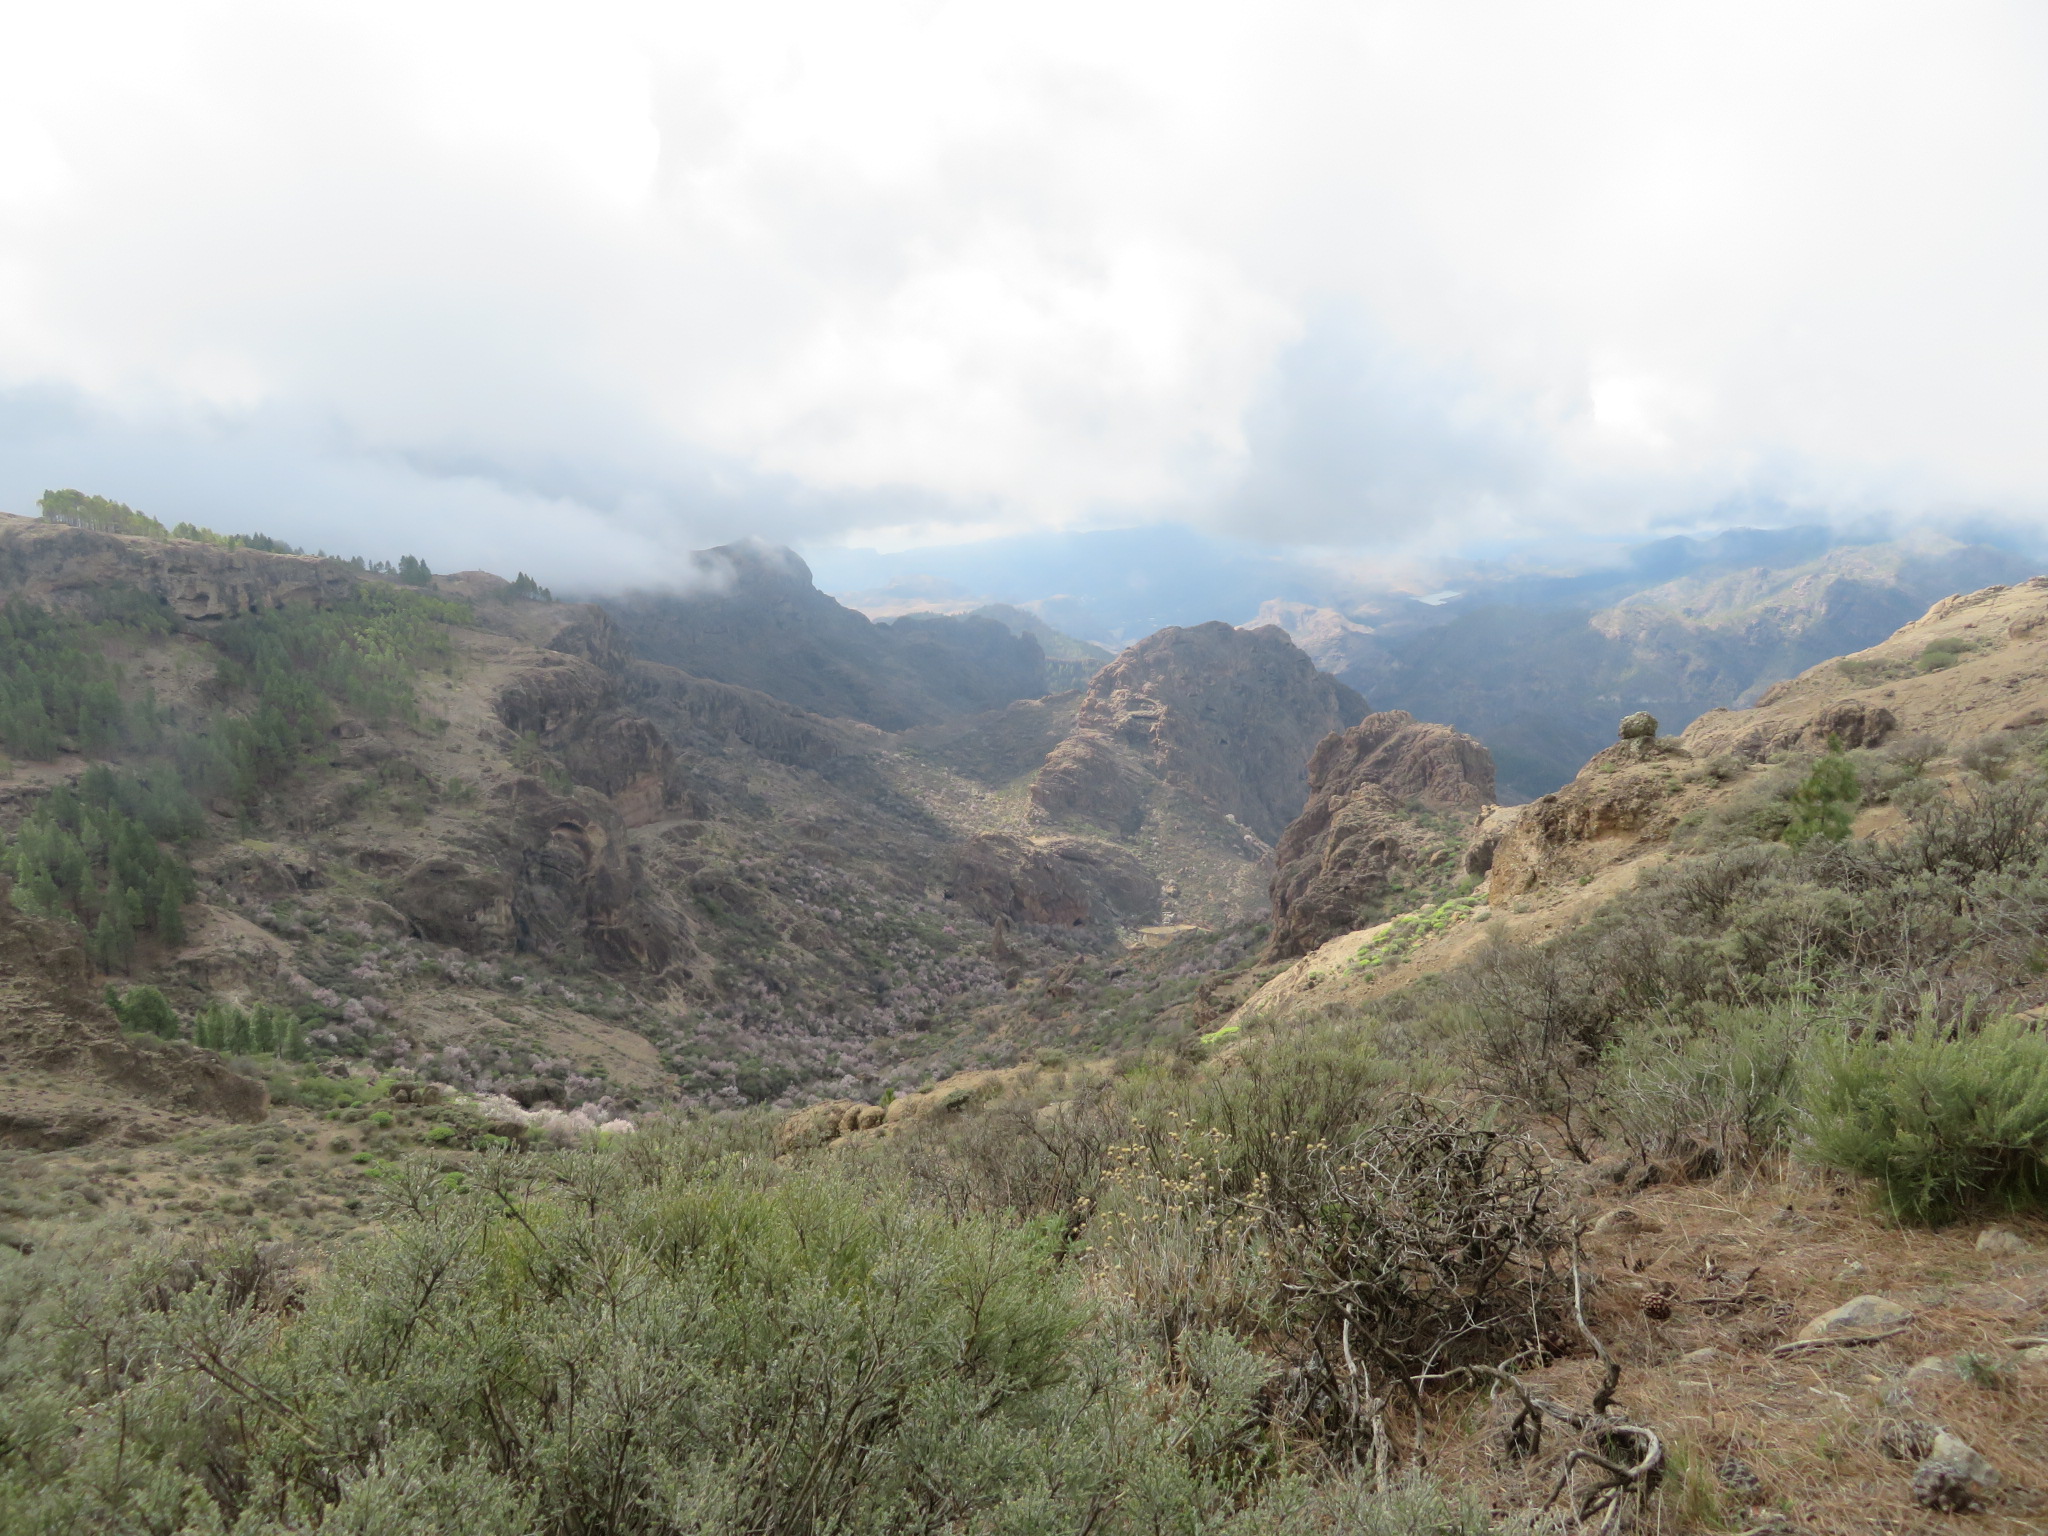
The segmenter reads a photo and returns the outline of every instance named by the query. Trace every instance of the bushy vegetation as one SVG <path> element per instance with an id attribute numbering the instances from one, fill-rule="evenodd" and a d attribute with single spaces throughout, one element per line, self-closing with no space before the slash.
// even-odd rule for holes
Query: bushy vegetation
<path id="1" fill-rule="evenodd" d="M 2048 1044 L 2037 1019 L 1999 1017 L 2040 1003 L 2048 988 L 2048 784 L 2029 741 L 1966 748 L 1978 771 L 1905 803 L 1905 834 L 1886 840 L 1844 840 L 1858 778 L 1844 754 L 1831 753 L 1809 768 L 1787 765 L 1721 827 L 1769 825 L 1752 810 L 1759 797 L 1790 807 L 1774 838 L 1737 840 L 1644 875 L 1634 890 L 1579 930 L 1542 947 L 1492 942 L 1467 966 L 1415 991 L 1388 1010 L 1414 1032 L 1470 1043 L 1476 1085 L 1549 1121 L 1581 1156 L 1604 1136 L 1674 1174 L 1712 1173 L 1796 1144 L 1825 1162 L 1879 1180 L 1888 1209 L 1907 1220 L 1940 1219 L 1981 1203 L 2039 1202 L 2048 1188 Z"/>
<path id="2" fill-rule="evenodd" d="M 1014 1215 L 943 1215 L 883 1176 L 776 1166 L 713 1121 L 681 1132 L 544 1158 L 495 1155 L 458 1180 L 420 1165 L 393 1173 L 384 1232 L 302 1275 L 276 1246 L 160 1247 L 120 1256 L 111 1231 L 0 1254 L 0 1532 L 168 1531 L 545 1532 L 1250 1532 L 1485 1530 L 1483 1514 L 1412 1480 L 1379 1494 L 1341 1464 L 1305 1462 L 1261 1425 L 1274 1363 L 1227 1329 L 1182 1335 L 1170 1360 L 1102 1320 L 1121 1304 L 1087 1267 L 1059 1263 L 1055 1229 Z"/>
<path id="3" fill-rule="evenodd" d="M 2048 1038 L 2033 1021 L 2002 1017 L 1976 1027 L 1936 1027 L 1824 1039 L 1816 1054 L 1811 1094 L 1813 1149 L 1823 1161 L 1876 1180 L 1888 1210 L 1905 1220 L 1938 1220 L 1975 1207 L 2038 1205 L 2048 1201 Z"/>
<path id="4" fill-rule="evenodd" d="M 177 1039 L 181 1032 L 181 1024 L 177 1014 L 161 990 L 154 986 L 144 985 L 129 988 L 125 993 L 109 984 L 106 994 L 107 1003 L 125 1029 L 166 1039 Z"/>
<path id="5" fill-rule="evenodd" d="M 309 1055 L 304 1024 L 298 1016 L 260 1002 L 248 1011 L 228 1002 L 215 1001 L 202 1010 L 194 1019 L 192 1037 L 198 1045 L 233 1055 L 274 1054 L 285 1060 L 304 1061 Z"/>
<path id="6" fill-rule="evenodd" d="M 45 491 L 37 501 L 42 520 L 105 532 L 162 539 L 170 537 L 170 533 L 160 521 L 116 501 L 70 489 Z"/>

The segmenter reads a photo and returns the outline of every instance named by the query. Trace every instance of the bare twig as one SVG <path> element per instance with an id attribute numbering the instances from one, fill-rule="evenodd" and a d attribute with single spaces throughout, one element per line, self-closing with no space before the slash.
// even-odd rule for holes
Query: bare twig
<path id="1" fill-rule="evenodd" d="M 1775 1357 L 1785 1357 L 1832 1347 L 1851 1347 L 1879 1342 L 1906 1332 L 1911 1325 L 1903 1324 L 1891 1329 L 1872 1334 L 1835 1336 L 1804 1340 L 1789 1341 L 1774 1347 L 1770 1353 Z"/>

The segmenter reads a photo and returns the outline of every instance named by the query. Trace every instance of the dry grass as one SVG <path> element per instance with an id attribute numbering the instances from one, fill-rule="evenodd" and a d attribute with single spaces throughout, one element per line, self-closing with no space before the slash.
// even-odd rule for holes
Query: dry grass
<path id="1" fill-rule="evenodd" d="M 1597 1281 L 1589 1309 L 1593 1325 L 1624 1369 L 1618 1402 L 1632 1419 L 1660 1430 L 1672 1451 L 1672 1469 L 1645 1528 L 1749 1530 L 1775 1515 L 1814 1533 L 1923 1532 L 1966 1527 L 1987 1536 L 2048 1531 L 2048 1367 L 2018 1368 L 2008 1338 L 2048 1331 L 2048 1223 L 2011 1223 L 2036 1249 L 2010 1260 L 1975 1252 L 1978 1223 L 1929 1232 L 1888 1227 L 1845 1184 L 1801 1169 L 1781 1169 L 1773 1177 L 1644 1190 L 1624 1202 L 1661 1231 L 1588 1240 L 1583 1260 Z M 1949 1429 L 1984 1454 L 2006 1479 L 1998 1506 L 1976 1517 L 1942 1516 L 1917 1508 L 1907 1495 L 1913 1464 L 1885 1457 L 1877 1433 L 1886 1419 L 1918 1419 Z M 1491 1453 L 1490 1417 L 1468 1401 L 1435 1458 L 1438 1474 L 1485 1486 L 1503 1512 L 1541 1502 L 1555 1474 L 1555 1450 L 1525 1467 L 1501 1467 Z M 1774 1355 L 1811 1318 L 1862 1293 L 1886 1296 L 1914 1310 L 1905 1331 L 1875 1344 Z M 1526 1373 L 1524 1380 L 1573 1406 L 1583 1408 L 1598 1380 L 1599 1368 L 1585 1353 Z M 1958 1374 L 1937 1381 L 1904 1381 L 1916 1360 L 1973 1353 L 2003 1367 L 1995 1385 L 1978 1385 Z M 1717 1463 L 1733 1456 L 1750 1465 L 1766 1490 L 1761 1506 L 1727 1491 L 1716 1476 Z M 1644 1309 L 1654 1294 L 1672 1298 L 1669 1320 L 1654 1320 Z M 1624 1203 L 1618 1192 L 1587 1203 L 1588 1216 Z M 1720 1357 L 1695 1363 L 1684 1356 L 1708 1347 Z"/>

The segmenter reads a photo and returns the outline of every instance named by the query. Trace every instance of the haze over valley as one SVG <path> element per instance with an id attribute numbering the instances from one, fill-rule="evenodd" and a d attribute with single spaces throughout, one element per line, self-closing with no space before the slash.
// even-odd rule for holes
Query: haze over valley
<path id="1" fill-rule="evenodd" d="M 0 57 L 0 1536 L 1868 1536 L 2037 1536 L 2048 1513 L 2048 223 L 2048 34 L 2030 7 L 1265 4 L 407 5 L 85 0 L 9 12 Z"/>

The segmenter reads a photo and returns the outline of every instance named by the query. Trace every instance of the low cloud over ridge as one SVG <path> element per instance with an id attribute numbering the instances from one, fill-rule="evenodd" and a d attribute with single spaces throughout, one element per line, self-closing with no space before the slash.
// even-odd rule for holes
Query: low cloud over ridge
<path id="1" fill-rule="evenodd" d="M 2048 323 L 2042 22 L 2028 7 L 1475 5 L 665 7 L 84 4 L 15 15 L 0 75 L 0 507 L 23 512 L 46 485 L 77 484 L 158 512 L 347 550 L 534 567 L 585 586 L 645 578 L 689 548 L 748 534 L 813 545 L 1179 519 L 1235 535 L 1336 547 L 1633 530 L 1762 500 L 1811 516 L 1967 509 L 2030 519 L 2048 502 Z"/>

